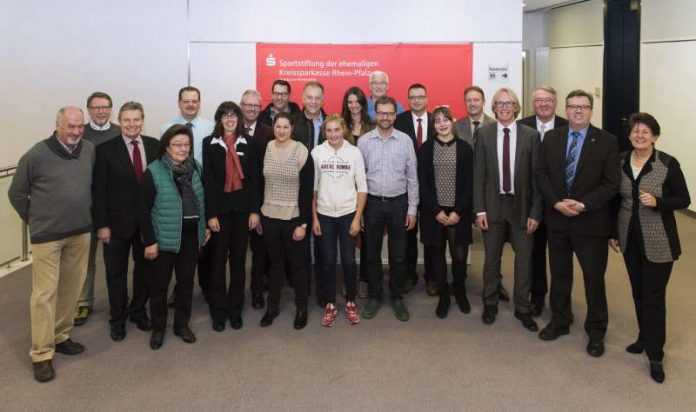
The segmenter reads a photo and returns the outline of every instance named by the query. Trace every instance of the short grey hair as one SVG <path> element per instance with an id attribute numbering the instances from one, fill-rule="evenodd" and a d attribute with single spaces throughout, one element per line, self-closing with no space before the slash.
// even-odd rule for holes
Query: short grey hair
<path id="1" fill-rule="evenodd" d="M 56 116 L 56 125 L 58 126 L 62 122 L 64 121 L 66 116 L 66 112 L 69 110 L 77 110 L 83 117 L 84 119 L 84 114 L 81 108 L 74 106 L 67 106 L 60 108 Z"/>
<path id="2" fill-rule="evenodd" d="M 389 83 L 389 78 L 387 73 L 383 71 L 377 70 L 375 71 L 373 71 L 369 76 L 369 81 L 371 82 L 376 78 L 374 77 L 382 76 L 385 78 L 387 83 Z"/>
<path id="3" fill-rule="evenodd" d="M 253 96 L 257 98 L 258 98 L 259 102 L 260 105 L 262 101 L 262 97 L 261 95 L 257 90 L 251 89 L 246 89 L 242 94 L 240 99 L 240 103 L 245 97 L 249 96 Z"/>

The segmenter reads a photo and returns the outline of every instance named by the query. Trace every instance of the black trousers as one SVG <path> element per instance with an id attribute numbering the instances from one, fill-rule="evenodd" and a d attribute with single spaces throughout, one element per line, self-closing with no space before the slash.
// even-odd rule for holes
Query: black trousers
<path id="1" fill-rule="evenodd" d="M 149 296 L 149 288 L 144 269 L 145 262 L 144 255 L 144 247 L 138 231 L 131 238 L 125 239 L 112 237 L 109 244 L 103 244 L 103 254 L 106 272 L 107 288 L 110 306 L 110 324 L 124 324 L 129 316 L 133 319 L 148 317 L 145 306 Z M 132 299 L 128 305 L 128 274 L 129 256 L 132 252 L 133 259 L 133 295 Z"/>
<path id="2" fill-rule="evenodd" d="M 293 240 L 293 232 L 299 224 L 298 219 L 284 220 L 262 217 L 263 236 L 268 254 L 270 264 L 268 305 L 266 309 L 270 312 L 278 312 L 284 278 L 285 260 L 289 262 L 292 278 L 292 282 L 295 292 L 295 305 L 298 310 L 307 310 L 308 304 L 308 281 L 306 263 L 305 246 L 308 241 L 308 227 L 305 236 L 300 242 Z"/>
<path id="3" fill-rule="evenodd" d="M 547 232 L 545 223 L 541 222 L 533 235 L 532 260 L 531 288 L 530 293 L 531 302 L 539 306 L 543 306 L 548 289 L 547 274 L 547 259 L 546 255 L 547 241 Z"/>
<path id="4" fill-rule="evenodd" d="M 250 287 L 252 294 L 262 294 L 264 289 L 264 280 L 268 278 L 269 268 L 268 254 L 265 245 L 264 238 L 254 230 L 250 232 L 249 244 L 252 252 L 251 278 Z"/>
<path id="5" fill-rule="evenodd" d="M 207 295 L 211 317 L 214 321 L 222 322 L 229 316 L 240 316 L 244 305 L 245 279 L 245 267 L 248 238 L 248 213 L 229 213 L 218 216 L 220 231 L 212 234 L 209 247 L 211 267 L 208 291 Z M 227 263 L 229 263 L 229 284 L 227 280 Z"/>
<path id="6" fill-rule="evenodd" d="M 150 302 L 150 307 L 152 326 L 154 331 L 163 331 L 166 327 L 168 311 L 167 306 L 167 293 L 173 270 L 176 276 L 175 301 L 174 330 L 188 327 L 191 314 L 191 308 L 195 270 L 198 257 L 198 233 L 196 224 L 185 224 L 182 232 L 180 249 L 178 253 L 166 252 L 160 252 L 157 258 L 149 263 L 151 269 L 149 274 L 151 291 Z"/>
<path id="7" fill-rule="evenodd" d="M 666 287 L 672 271 L 673 262 L 655 263 L 649 261 L 635 244 L 630 244 L 624 255 L 624 259 L 630 279 L 637 320 L 639 328 L 639 335 L 638 339 L 646 343 L 646 352 L 650 361 L 661 362 L 665 356 L 663 350 L 666 336 Z"/>
<path id="8" fill-rule="evenodd" d="M 451 268 L 456 297 L 461 297 L 466 295 L 465 281 L 467 274 L 467 265 L 468 245 L 457 241 L 456 236 L 456 228 L 453 226 L 446 227 L 438 223 L 436 230 L 434 241 L 430 247 L 432 266 L 433 270 L 431 276 L 434 274 L 437 283 L 438 291 L 438 295 L 442 298 L 449 297 L 449 285 L 447 280 L 446 247 L 448 243 L 452 262 Z"/>
<path id="9" fill-rule="evenodd" d="M 583 273 L 587 311 L 584 327 L 590 338 L 601 339 L 605 336 L 608 322 L 608 313 L 604 278 L 607 265 L 608 253 L 608 241 L 607 237 L 584 236 L 568 231 L 555 231 L 549 227 L 548 234 L 549 258 L 551 273 L 550 307 L 552 314 L 551 322 L 559 327 L 568 327 L 572 321 L 571 300 L 573 277 L 573 252 L 577 257 Z"/>
<path id="10" fill-rule="evenodd" d="M 382 249 L 384 229 L 386 226 L 388 237 L 389 263 L 390 267 L 389 291 L 391 299 L 401 299 L 406 277 L 407 232 L 405 227 L 408 205 L 408 198 L 405 194 L 391 200 L 385 200 L 372 196 L 368 196 L 364 218 L 366 229 L 366 241 L 368 268 L 368 290 L 370 299 L 381 300 L 383 292 L 383 273 L 381 253 Z"/>

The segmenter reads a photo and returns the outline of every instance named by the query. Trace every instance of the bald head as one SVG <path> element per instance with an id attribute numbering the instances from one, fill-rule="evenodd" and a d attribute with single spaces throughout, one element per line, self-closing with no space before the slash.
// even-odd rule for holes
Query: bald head
<path id="1" fill-rule="evenodd" d="M 83 134 L 84 128 L 84 116 L 82 111 L 80 108 L 73 106 L 67 106 L 60 109 L 57 114 L 56 121 L 56 136 L 62 143 L 70 147 L 72 147 L 78 144 Z"/>

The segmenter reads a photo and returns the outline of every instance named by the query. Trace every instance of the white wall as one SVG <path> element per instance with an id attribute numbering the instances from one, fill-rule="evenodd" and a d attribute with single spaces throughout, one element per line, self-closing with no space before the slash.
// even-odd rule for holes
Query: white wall
<path id="1" fill-rule="evenodd" d="M 678 159 L 685 175 L 692 199 L 696 200 L 696 152 L 694 148 L 693 107 L 696 106 L 696 97 L 690 84 L 696 77 L 696 28 L 693 24 L 693 19 L 696 14 L 696 4 L 689 0 L 643 0 L 641 15 L 641 44 L 640 110 L 653 114 L 661 125 L 661 136 L 657 143 L 657 148 L 673 155 Z M 696 211 L 696 201 L 692 201 L 689 210 Z"/>
<path id="2" fill-rule="evenodd" d="M 3 131 L 0 137 L 0 166 L 15 164 L 20 156 L 34 143 L 50 135 L 54 128 L 56 111 L 62 106 L 70 104 L 85 107 L 87 95 L 96 90 L 105 91 L 111 95 L 117 108 L 127 100 L 137 100 L 143 103 L 146 116 L 146 133 L 156 136 L 159 126 L 175 111 L 178 88 L 186 83 L 187 65 L 186 0 L 121 0 L 117 2 L 97 2 L 85 0 L 61 1 L 37 0 L 20 2 L 4 2 L 0 14 L 0 56 L 0 72 L 2 76 L 0 83 L 0 122 Z"/>
<path id="3" fill-rule="evenodd" d="M 603 48 L 603 32 L 604 21 L 602 0 L 592 0 L 553 9 L 549 12 L 548 26 L 549 56 L 549 84 L 555 88 L 561 100 L 569 92 L 575 89 L 583 89 L 594 95 L 595 99 L 592 122 L 596 127 L 602 127 Z M 565 117 L 564 104 L 560 103 L 557 109 L 557 113 Z"/>

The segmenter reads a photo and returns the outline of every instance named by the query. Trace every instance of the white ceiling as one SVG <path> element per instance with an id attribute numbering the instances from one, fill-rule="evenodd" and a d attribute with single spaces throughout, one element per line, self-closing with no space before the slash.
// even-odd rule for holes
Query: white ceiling
<path id="1" fill-rule="evenodd" d="M 555 6 L 567 4 L 581 2 L 578 0 L 522 0 L 524 7 L 524 12 L 529 12 L 541 9 L 548 8 Z"/>

